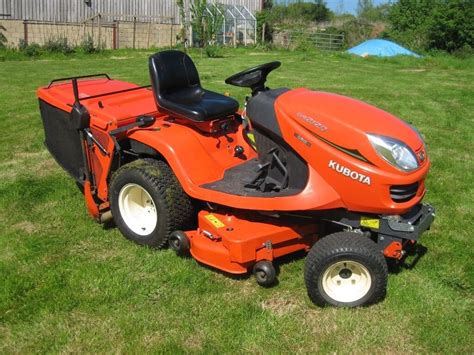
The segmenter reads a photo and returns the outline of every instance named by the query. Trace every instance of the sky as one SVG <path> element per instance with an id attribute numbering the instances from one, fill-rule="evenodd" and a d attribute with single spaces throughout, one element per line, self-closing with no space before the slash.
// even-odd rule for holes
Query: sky
<path id="1" fill-rule="evenodd" d="M 339 13 L 338 12 L 355 14 L 357 8 L 358 0 L 325 0 L 328 7 L 334 12 Z M 372 0 L 373 4 L 376 6 L 387 2 L 390 0 Z M 273 3 L 278 3 L 295 2 L 295 0 L 277 0 Z M 311 2 L 310 0 L 306 1 Z"/>

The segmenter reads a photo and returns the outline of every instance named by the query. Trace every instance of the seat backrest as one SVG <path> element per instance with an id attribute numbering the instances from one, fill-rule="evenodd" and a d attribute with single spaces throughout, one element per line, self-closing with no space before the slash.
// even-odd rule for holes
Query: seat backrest
<path id="1" fill-rule="evenodd" d="M 159 104 L 162 95 L 175 92 L 187 88 L 200 86 L 200 81 L 198 72 L 191 58 L 184 52 L 173 50 L 167 50 L 156 53 L 149 58 L 149 68 L 151 81 L 157 103 Z"/>

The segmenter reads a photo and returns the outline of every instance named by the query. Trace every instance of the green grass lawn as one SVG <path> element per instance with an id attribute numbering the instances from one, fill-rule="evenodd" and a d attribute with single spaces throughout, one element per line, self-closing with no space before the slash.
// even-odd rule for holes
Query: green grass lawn
<path id="1" fill-rule="evenodd" d="M 337 352 L 472 352 L 474 341 L 472 244 L 474 192 L 473 162 L 474 140 L 474 60 L 443 57 L 418 59 L 363 59 L 334 54 L 276 51 L 238 50 L 223 51 L 224 57 L 211 59 L 193 53 L 204 87 L 222 92 L 226 91 L 242 101 L 247 91 L 224 85 L 224 79 L 235 72 L 267 61 L 280 60 L 283 67 L 270 75 L 268 86 L 306 87 L 348 95 L 371 103 L 415 124 L 426 137 L 432 168 L 427 181 L 428 192 L 425 200 L 437 206 L 437 218 L 431 230 L 421 240 L 427 251 L 415 268 L 390 274 L 387 298 L 382 303 L 363 309 L 315 308 L 307 298 L 303 278 L 304 258 L 292 258 L 281 265 L 278 286 L 268 289 L 258 287 L 252 277 L 233 278 L 200 265 L 192 259 L 177 258 L 171 250 L 157 251 L 143 248 L 125 240 L 116 228 L 106 229 L 88 217 L 81 194 L 74 182 L 54 161 L 43 146 L 43 133 L 35 90 L 53 78 L 107 71 L 113 78 L 148 84 L 147 52 L 120 52 L 111 56 L 88 56 L 32 61 L 5 61 L 0 63 L 0 353 L 61 352 Z"/>

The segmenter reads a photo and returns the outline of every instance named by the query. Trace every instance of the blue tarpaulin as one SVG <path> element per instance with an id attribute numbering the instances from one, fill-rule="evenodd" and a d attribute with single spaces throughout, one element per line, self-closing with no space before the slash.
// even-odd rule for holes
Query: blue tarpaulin
<path id="1" fill-rule="evenodd" d="M 357 55 L 364 57 L 369 56 L 373 56 L 390 57 L 400 55 L 406 55 L 410 56 L 421 57 L 419 55 L 393 42 L 387 40 L 379 39 L 371 39 L 360 44 L 348 50 L 349 53 Z"/>

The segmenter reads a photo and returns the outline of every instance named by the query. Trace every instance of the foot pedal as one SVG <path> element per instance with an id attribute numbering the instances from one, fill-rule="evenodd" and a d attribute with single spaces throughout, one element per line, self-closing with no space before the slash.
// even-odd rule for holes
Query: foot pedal
<path id="1" fill-rule="evenodd" d="M 289 178 L 288 171 L 285 165 L 278 156 L 278 148 L 274 146 L 267 154 L 271 155 L 271 161 L 267 163 L 260 165 L 255 178 L 249 183 L 245 185 L 246 188 L 250 188 L 258 190 L 264 192 L 278 192 L 284 189 L 288 186 Z M 273 176 L 278 175 L 275 177 Z"/>

